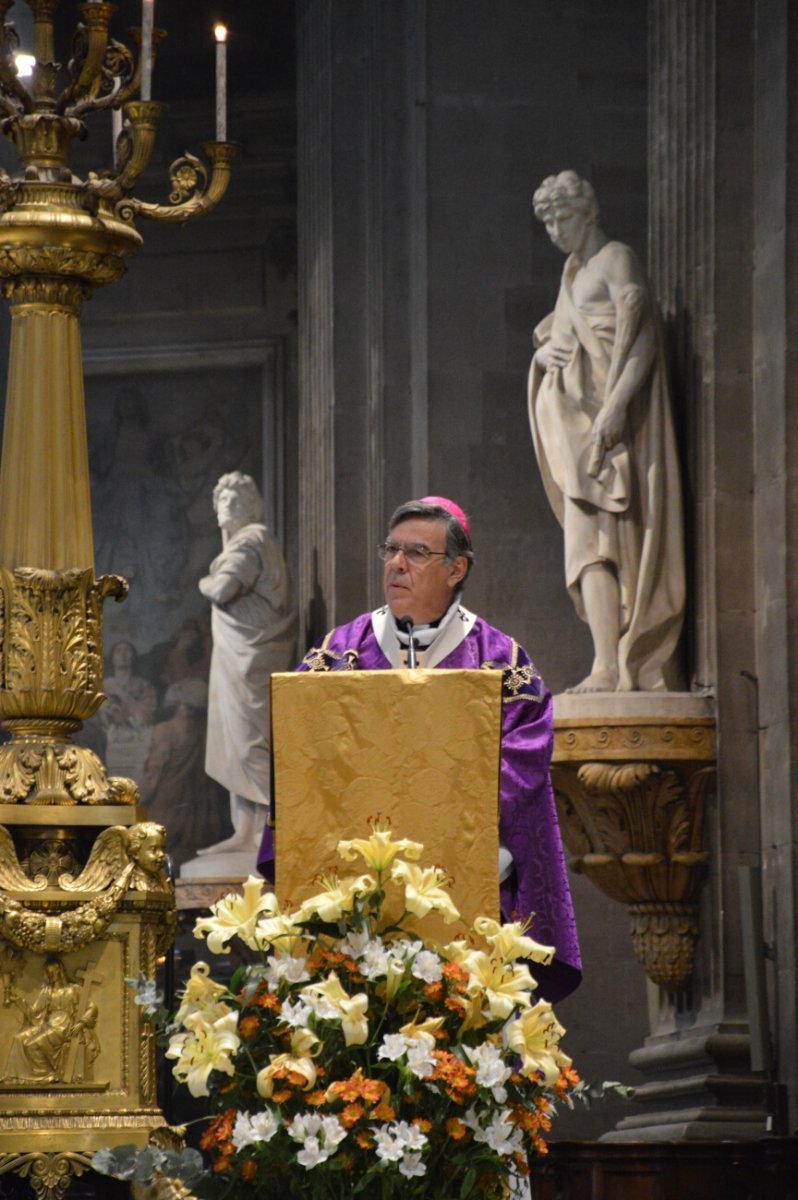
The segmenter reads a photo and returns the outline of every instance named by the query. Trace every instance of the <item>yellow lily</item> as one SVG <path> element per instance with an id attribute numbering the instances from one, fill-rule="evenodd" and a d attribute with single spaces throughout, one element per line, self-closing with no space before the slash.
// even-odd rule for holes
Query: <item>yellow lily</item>
<path id="1" fill-rule="evenodd" d="M 473 951 L 473 947 L 463 938 L 459 938 L 441 947 L 439 951 L 447 960 L 460 965 Z"/>
<path id="2" fill-rule="evenodd" d="M 234 1070 L 231 1058 L 241 1044 L 237 1033 L 238 1015 L 234 1012 L 230 1012 L 211 1022 L 206 1021 L 197 1013 L 189 1014 L 184 1022 L 188 1032 L 172 1035 L 165 1057 L 178 1060 L 173 1068 L 174 1078 L 186 1083 L 191 1094 L 196 1097 L 209 1095 L 208 1080 L 211 1071 L 217 1070 L 233 1076 Z"/>
<path id="3" fill-rule="evenodd" d="M 279 911 L 276 898 L 273 893 L 263 894 L 263 880 L 250 875 L 243 886 L 243 895 L 234 892 L 227 895 L 211 906 L 210 911 L 211 915 L 197 920 L 194 927 L 194 936 L 200 938 L 207 932 L 207 944 L 212 953 L 223 954 L 228 941 L 234 936 L 238 937 L 250 948 L 257 949 L 258 945 L 255 936 L 255 927 L 262 912 L 273 913 Z"/>
<path id="4" fill-rule="evenodd" d="M 294 915 L 294 919 L 298 921 L 306 920 L 316 914 L 322 921 L 337 921 L 344 911 L 351 908 L 355 897 L 369 893 L 376 890 L 376 880 L 370 875 L 364 874 L 358 877 L 352 876 L 339 879 L 334 875 L 323 876 L 322 881 L 325 885 L 323 891 L 303 902 L 300 908 Z"/>
<path id="5" fill-rule="evenodd" d="M 324 983 L 310 985 L 304 988 L 302 992 L 325 998 L 337 1010 L 347 1046 L 364 1044 L 368 1037 L 368 1024 L 366 1016 L 368 1005 L 368 995 L 360 992 L 351 997 L 343 988 L 336 973 L 332 972 Z"/>
<path id="6" fill-rule="evenodd" d="M 436 1043 L 435 1033 L 440 1029 L 444 1022 L 444 1017 L 428 1018 L 421 1022 L 410 1022 L 401 1027 L 399 1032 L 408 1039 L 422 1041 L 432 1046 Z"/>
<path id="7" fill-rule="evenodd" d="M 181 1025 L 190 1014 L 198 1013 L 206 1020 L 211 1022 L 231 1011 L 228 1005 L 219 1000 L 219 996 L 225 994 L 227 989 L 210 978 L 210 967 L 204 962 L 198 962 L 192 966 L 189 979 L 183 991 L 180 1005 L 174 1019 L 174 1024 Z"/>
<path id="8" fill-rule="evenodd" d="M 347 861 L 353 861 L 358 853 L 370 869 L 381 873 L 391 864 L 398 854 L 403 853 L 410 859 L 418 860 L 423 850 L 423 844 L 404 838 L 393 840 L 389 826 L 381 826 L 379 822 L 374 822 L 372 835 L 366 839 L 359 838 L 339 841 L 337 851 L 340 857 Z"/>
<path id="9" fill-rule="evenodd" d="M 528 1077 L 541 1073 L 545 1086 L 552 1086 L 558 1080 L 561 1068 L 570 1066 L 572 1060 L 559 1050 L 558 1043 L 565 1031 L 556 1019 L 549 1002 L 540 1001 L 532 1007 L 525 1010 L 518 1018 L 507 1025 L 505 1035 L 508 1046 L 522 1058 L 521 1073 Z"/>
<path id="10" fill-rule="evenodd" d="M 445 924 L 450 924 L 460 918 L 460 914 L 443 885 L 448 885 L 449 877 L 445 871 L 436 867 L 421 868 L 399 860 L 392 867 L 391 876 L 394 881 L 402 883 L 405 888 L 405 905 L 410 912 L 419 917 L 423 917 L 433 910 L 441 913 Z"/>
<path id="11" fill-rule="evenodd" d="M 258 949 L 263 949 L 270 945 L 277 950 L 288 955 L 297 956 L 297 950 L 305 944 L 301 930 L 294 923 L 299 919 L 297 914 L 281 913 L 276 910 L 273 915 L 259 920 L 255 929 L 255 938 Z"/>
<path id="12" fill-rule="evenodd" d="M 305 1027 L 298 1027 L 291 1034 L 291 1052 L 270 1056 L 270 1064 L 261 1070 L 256 1077 L 256 1086 L 259 1094 L 267 1099 L 271 1098 L 274 1088 L 275 1076 L 281 1072 L 289 1072 L 305 1079 L 302 1091 L 312 1090 L 317 1078 L 317 1072 L 312 1056 L 320 1051 L 321 1043 L 316 1034 Z"/>
<path id="13" fill-rule="evenodd" d="M 524 934 L 531 922 L 518 922 L 502 924 L 485 916 L 476 918 L 473 928 L 490 943 L 496 953 L 506 962 L 519 958 L 526 958 L 539 963 L 550 964 L 554 955 L 554 947 L 541 944 Z"/>
<path id="14" fill-rule="evenodd" d="M 464 959 L 460 965 L 469 972 L 468 994 L 472 996 L 485 996 L 492 1019 L 508 1017 L 517 1006 L 529 1007 L 531 1003 L 529 995 L 536 985 L 526 967 L 504 963 L 498 959 L 492 958 L 482 951 L 474 951 Z"/>

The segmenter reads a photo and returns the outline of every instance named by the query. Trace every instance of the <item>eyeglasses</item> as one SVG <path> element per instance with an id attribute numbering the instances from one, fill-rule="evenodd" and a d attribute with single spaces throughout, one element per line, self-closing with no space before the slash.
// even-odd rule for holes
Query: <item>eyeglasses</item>
<path id="1" fill-rule="evenodd" d="M 388 561 L 399 553 L 403 553 L 407 562 L 417 566 L 426 564 L 433 556 L 447 557 L 447 551 L 433 551 L 423 544 L 412 544 L 404 545 L 387 541 L 378 545 L 377 552 L 380 559 L 384 562 Z"/>

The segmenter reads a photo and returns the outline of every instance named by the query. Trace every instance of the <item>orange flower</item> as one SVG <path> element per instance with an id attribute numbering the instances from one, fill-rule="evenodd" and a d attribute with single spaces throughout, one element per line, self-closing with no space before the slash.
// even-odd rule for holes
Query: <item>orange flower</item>
<path id="1" fill-rule="evenodd" d="M 445 1129 L 448 1137 L 455 1141 L 461 1141 L 467 1136 L 467 1127 L 459 1118 L 453 1117 L 449 1117 L 445 1123 Z"/>
<path id="2" fill-rule="evenodd" d="M 324 1090 L 319 1089 L 307 1094 L 304 1098 L 304 1102 L 314 1107 L 318 1107 L 326 1103 L 326 1094 Z"/>
<path id="3" fill-rule="evenodd" d="M 247 1182 L 252 1182 L 257 1176 L 257 1163 L 252 1159 L 246 1159 L 241 1165 L 241 1178 Z"/>
<path id="4" fill-rule="evenodd" d="M 338 1115 L 338 1119 L 345 1128 L 350 1128 L 360 1120 L 365 1113 L 364 1107 L 359 1104 L 353 1103 L 347 1105 Z"/>
<path id="5" fill-rule="evenodd" d="M 334 1081 L 327 1090 L 326 1096 L 328 1101 L 339 1099 L 349 1103 L 362 1099 L 371 1105 L 378 1103 L 390 1090 L 384 1082 L 363 1077 L 361 1069 L 360 1068 L 347 1080 Z"/>
<path id="6" fill-rule="evenodd" d="M 258 1017 L 250 1015 L 240 1019 L 238 1025 L 238 1033 L 244 1040 L 248 1039 L 258 1032 L 260 1024 Z"/>
<path id="7" fill-rule="evenodd" d="M 214 1172 L 219 1173 L 227 1170 L 230 1165 L 230 1155 L 219 1155 L 214 1162 L 213 1167 Z"/>
<path id="8" fill-rule="evenodd" d="M 219 1149 L 232 1146 L 231 1139 L 236 1113 L 236 1109 L 229 1109 L 213 1119 L 200 1137 L 200 1145 L 202 1149 Z"/>
<path id="9" fill-rule="evenodd" d="M 431 983 L 425 985 L 423 989 L 425 995 L 430 1002 L 436 1002 L 440 1000 L 442 995 L 442 983 L 439 981 Z"/>
<path id="10" fill-rule="evenodd" d="M 282 1090 L 272 1092 L 271 1101 L 279 1105 L 291 1099 L 294 1093 L 291 1089 L 280 1089 Z"/>
<path id="11" fill-rule="evenodd" d="M 559 1078 L 554 1086 L 555 1093 L 561 1098 L 563 1098 L 569 1087 L 574 1087 L 580 1082 L 580 1078 L 575 1070 L 569 1066 L 561 1069 Z"/>
<path id="12" fill-rule="evenodd" d="M 355 1139 L 358 1145 L 363 1149 L 368 1149 L 372 1148 L 374 1144 L 373 1139 L 368 1131 L 369 1130 L 360 1130 L 355 1135 Z"/>
<path id="13" fill-rule="evenodd" d="M 532 1140 L 535 1152 L 542 1156 L 548 1154 L 548 1145 L 541 1137 L 535 1136 Z"/>
<path id="14" fill-rule="evenodd" d="M 443 976 L 454 984 L 459 985 L 465 985 L 468 980 L 468 972 L 463 969 L 458 963 L 450 962 L 444 965 L 442 969 Z"/>
<path id="15" fill-rule="evenodd" d="M 516 1166 L 516 1173 L 522 1176 L 527 1176 L 531 1173 L 526 1155 L 521 1151 L 517 1151 L 512 1156 Z"/>
<path id="16" fill-rule="evenodd" d="M 249 1001 L 249 1006 L 260 1007 L 275 1012 L 279 1012 L 281 1007 L 280 1001 L 273 993 L 269 991 L 267 986 L 261 985 L 255 992 Z"/>
<path id="17" fill-rule="evenodd" d="M 428 1133 L 432 1127 L 431 1123 L 427 1118 L 417 1117 L 412 1120 L 411 1124 L 415 1126 L 423 1133 Z"/>
<path id="18" fill-rule="evenodd" d="M 393 1120 L 396 1114 L 394 1108 L 390 1105 L 386 1103 L 379 1103 L 371 1110 L 370 1117 L 376 1120 L 385 1122 Z"/>

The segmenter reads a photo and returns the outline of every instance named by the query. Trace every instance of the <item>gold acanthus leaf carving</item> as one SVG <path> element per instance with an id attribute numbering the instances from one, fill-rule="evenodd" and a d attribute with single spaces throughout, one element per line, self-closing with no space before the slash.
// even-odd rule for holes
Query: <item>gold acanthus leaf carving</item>
<path id="1" fill-rule="evenodd" d="M 657 773 L 659 769 L 656 764 L 648 762 L 638 762 L 619 764 L 591 762 L 578 767 L 577 777 L 587 790 L 593 793 L 609 792 L 618 795 L 632 790 L 648 780 L 652 774 Z"/>
<path id="2" fill-rule="evenodd" d="M 47 876 L 39 875 L 32 879 L 27 876 L 20 865 L 13 840 L 9 832 L 4 826 L 0 826 L 0 888 L 20 892 L 35 892 L 40 891 L 47 886 Z"/>
<path id="3" fill-rule="evenodd" d="M 73 1176 L 78 1177 L 91 1168 L 91 1160 L 89 1155 L 78 1152 L 32 1152 L 30 1153 L 12 1153 L 0 1154 L 0 1175 L 13 1172 L 22 1178 L 28 1178 L 32 1190 L 37 1200 L 61 1200 L 69 1185 Z"/>
<path id="4" fill-rule="evenodd" d="M 33 787 L 36 774 L 44 758 L 45 748 L 40 744 L 24 744 L 20 747 L 13 744 L 0 745 L 0 800 L 5 803 L 13 803 L 26 797 Z"/>

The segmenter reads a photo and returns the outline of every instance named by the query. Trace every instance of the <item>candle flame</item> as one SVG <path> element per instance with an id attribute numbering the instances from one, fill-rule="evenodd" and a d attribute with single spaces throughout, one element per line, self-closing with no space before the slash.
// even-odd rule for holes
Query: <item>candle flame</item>
<path id="1" fill-rule="evenodd" d="M 228 30 L 224 24 L 216 24 L 214 28 L 214 35 L 217 42 L 221 43 L 226 42 Z"/>

